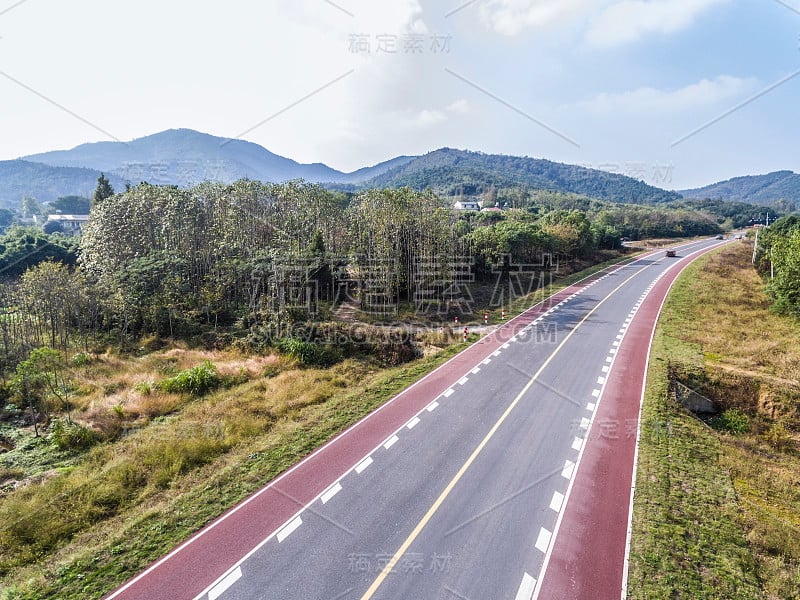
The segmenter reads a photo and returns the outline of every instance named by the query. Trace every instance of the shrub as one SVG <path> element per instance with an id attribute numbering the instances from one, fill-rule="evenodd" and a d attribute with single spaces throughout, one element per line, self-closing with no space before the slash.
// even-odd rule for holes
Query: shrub
<path id="1" fill-rule="evenodd" d="M 152 393 L 152 384 L 148 381 L 143 381 L 136 384 L 133 389 L 137 392 L 143 395 L 147 396 Z"/>
<path id="2" fill-rule="evenodd" d="M 97 441 L 97 437 L 94 432 L 90 429 L 74 423 L 69 423 L 61 419 L 56 419 L 52 426 L 51 432 L 48 438 L 59 450 L 65 450 L 89 448 Z"/>
<path id="3" fill-rule="evenodd" d="M 782 423 L 774 423 L 766 433 L 764 437 L 768 444 L 774 449 L 782 451 L 789 451 L 794 447 L 795 443 L 790 433 Z"/>
<path id="4" fill-rule="evenodd" d="M 79 352 L 72 357 L 70 361 L 72 367 L 81 367 L 89 365 L 92 361 L 91 356 L 84 352 Z"/>
<path id="5" fill-rule="evenodd" d="M 331 366 L 342 359 L 341 351 L 334 347 L 329 345 L 323 345 L 311 342 L 307 342 L 297 338 L 282 338 L 277 344 L 277 349 L 281 352 L 295 359 L 301 364 L 307 366 L 318 366 L 322 367 Z"/>
<path id="6" fill-rule="evenodd" d="M 198 366 L 178 373 L 172 377 L 163 380 L 157 384 L 157 388 L 161 391 L 169 393 L 186 393 L 196 396 L 202 396 L 220 385 L 221 381 L 217 374 L 215 366 L 209 361 L 206 361 Z"/>
<path id="7" fill-rule="evenodd" d="M 750 419 L 748 415 L 738 409 L 727 409 L 720 415 L 711 420 L 711 425 L 716 429 L 735 434 L 742 434 L 747 433 L 750 429 Z"/>
<path id="8" fill-rule="evenodd" d="M 241 367 L 236 375 L 227 375 L 223 376 L 220 380 L 220 385 L 224 388 L 229 389 L 246 383 L 249 379 L 248 375 L 245 369 Z"/>

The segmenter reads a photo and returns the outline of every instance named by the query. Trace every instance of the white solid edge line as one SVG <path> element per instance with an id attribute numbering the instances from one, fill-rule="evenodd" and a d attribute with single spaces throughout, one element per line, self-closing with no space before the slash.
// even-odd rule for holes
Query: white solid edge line
<path id="1" fill-rule="evenodd" d="M 565 494 L 565 499 L 562 508 L 557 517 L 550 543 L 539 572 L 539 577 L 530 600 L 537 600 L 540 593 L 543 579 L 547 569 L 568 502 L 571 494 L 578 470 L 581 464 L 587 444 L 584 444 L 578 455 L 577 459 L 574 465 Z M 596 412 L 592 416 L 589 431 L 587 431 L 586 438 L 588 440 L 594 423 Z M 606 385 L 605 383 L 602 387 L 598 401 L 598 405 L 602 400 Z M 612 362 L 612 370 L 616 360 L 616 350 L 611 350 L 614 354 L 614 359 Z M 665 271 L 671 270 L 677 263 L 672 263 Z M 686 258 L 704 250 L 703 248 L 688 255 Z M 687 266 L 693 261 L 688 261 Z"/>
<path id="2" fill-rule="evenodd" d="M 164 563 L 177 553 L 253 500 L 273 487 L 280 481 L 302 465 L 352 431 L 371 417 L 384 409 L 402 395 L 442 369 L 459 355 L 457 355 L 433 371 L 411 385 L 343 432 L 335 438 L 331 440 L 247 499 L 226 513 L 210 526 L 204 529 L 120 588 L 104 600 L 111 600 L 123 592 Z M 213 583 L 196 596 L 194 600 L 199 600 L 220 581 L 240 566 L 276 535 L 279 528 L 263 540 Z M 549 298 L 535 305 L 508 321 L 505 326 L 522 317 L 529 311 L 546 302 Z M 630 261 L 629 266 L 658 253 L 652 252 Z M 319 498 L 317 497 L 299 510 L 295 516 L 300 515 Z M 351 472 L 352 468 L 344 472 L 336 482 L 340 481 Z M 572 284 L 577 285 L 597 274 L 596 273 Z M 495 336 L 504 328 L 502 327 L 491 335 Z M 650 265 L 645 265 L 642 272 Z M 499 349 L 494 355 L 499 355 Z M 401 426 L 395 433 L 401 431 Z"/>
<path id="3" fill-rule="evenodd" d="M 649 371 L 650 357 L 653 342 L 662 311 L 671 290 L 684 270 L 695 261 L 696 257 L 682 266 L 667 289 L 655 319 L 650 338 L 645 366 L 645 372 L 637 422 L 637 431 L 633 461 L 628 520 L 621 587 L 621 600 L 626 600 L 628 588 L 628 578 L 630 563 L 630 551 L 632 535 L 632 526 L 635 492 L 637 481 L 637 474 L 639 447 L 641 436 L 641 419 L 647 384 L 647 376 Z M 719 247 L 715 245 L 710 248 Z M 693 255 L 691 253 L 686 259 Z"/>
<path id="4" fill-rule="evenodd" d="M 335 444 L 391 405 L 399 398 L 431 377 L 439 371 L 444 369 L 453 361 L 470 348 L 467 348 L 415 382 L 410 385 L 356 422 L 260 489 L 232 508 L 158 560 L 149 567 L 105 597 L 105 600 L 112 600 L 149 575 L 193 543 L 207 534 L 256 499 L 269 491 L 284 479 L 331 446 Z M 274 531 L 244 557 L 240 559 L 214 582 L 196 596 L 195 600 L 202 598 L 220 581 L 242 564 L 248 558 L 270 540 L 278 530 Z M 563 291 L 563 288 L 512 318 L 484 339 L 495 338 L 509 325 Z M 626 266 L 630 266 L 659 254 L 661 250 L 656 250 L 631 259 L 624 259 L 621 263 L 629 261 Z M 603 271 L 599 270 L 569 285 L 565 289 L 579 285 Z M 319 495 L 298 511 L 298 516 L 317 500 Z M 345 470 L 337 481 L 341 481 L 353 468 Z M 581 289 L 586 289 L 586 284 Z"/>

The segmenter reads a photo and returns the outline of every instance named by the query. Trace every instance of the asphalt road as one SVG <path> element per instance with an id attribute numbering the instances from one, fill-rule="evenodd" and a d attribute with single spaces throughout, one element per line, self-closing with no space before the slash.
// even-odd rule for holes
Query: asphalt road
<path id="1" fill-rule="evenodd" d="M 496 331 L 390 402 L 205 529 L 107 598 L 232 599 L 443 599 L 620 598 L 624 593 L 630 509 L 640 402 L 650 338 L 662 302 L 674 277 L 696 254 L 721 243 L 713 240 L 682 245 L 674 259 L 659 251 L 599 274 L 562 292 Z"/>

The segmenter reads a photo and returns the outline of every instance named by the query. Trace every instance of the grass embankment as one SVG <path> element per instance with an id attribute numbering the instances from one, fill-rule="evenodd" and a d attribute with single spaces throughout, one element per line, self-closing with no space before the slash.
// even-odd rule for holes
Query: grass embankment
<path id="1" fill-rule="evenodd" d="M 57 449 L 51 440 L 34 440 L 30 430 L 8 428 L 12 451 L 0 456 L 0 577 L 5 587 L 0 593 L 2 598 L 96 598 L 133 576 L 210 521 L 463 348 L 458 343 L 401 367 L 383 368 L 367 359 L 347 359 L 329 369 L 302 368 L 278 356 L 247 356 L 231 351 L 208 352 L 178 348 L 147 353 L 140 358 L 114 355 L 94 356 L 74 369 L 76 389 L 72 399 L 74 420 L 108 440 L 88 449 Z M 514 304 L 520 311 L 546 294 L 617 261 L 610 261 L 574 275 Z M 209 360 L 214 365 L 213 382 L 201 366 Z M 437 335 L 420 336 L 431 346 Z"/>
<path id="2" fill-rule="evenodd" d="M 635 506 L 629 587 L 631 598 L 741 599 L 760 598 L 783 600 L 800 598 L 800 421 L 800 323 L 772 313 L 763 282 L 750 265 L 752 244 L 734 243 L 697 260 L 676 282 L 665 306 L 655 338 L 645 401 Z M 669 385 L 672 376 L 714 400 L 724 413 L 705 424 L 678 406 Z"/>
<path id="3" fill-rule="evenodd" d="M 255 490 L 327 440 L 457 352 L 460 345 L 402 367 L 376 370 L 351 359 L 327 370 L 283 368 L 229 390 L 214 393 L 166 417 L 162 417 L 112 443 L 95 447 L 78 464 L 48 475 L 43 481 L 10 494 L 0 504 L 2 549 L 0 555 L 4 581 L 17 583 L 4 592 L 7 598 L 95 598 L 124 581 L 226 509 Z"/>

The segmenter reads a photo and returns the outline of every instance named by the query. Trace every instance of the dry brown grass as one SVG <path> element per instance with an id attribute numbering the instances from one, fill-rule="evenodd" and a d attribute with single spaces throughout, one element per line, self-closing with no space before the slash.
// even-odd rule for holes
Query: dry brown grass
<path id="1" fill-rule="evenodd" d="M 735 409 L 750 415 L 750 430 L 743 435 L 719 434 L 719 466 L 730 474 L 738 506 L 734 514 L 754 556 L 759 584 L 766 599 L 773 600 L 799 599 L 800 592 L 800 323 L 772 312 L 763 281 L 751 265 L 752 244 L 734 243 L 699 260 L 676 285 L 667 304 L 660 326 L 666 349 L 664 356 L 677 371 L 689 377 L 724 409 Z M 697 468 L 695 476 L 698 482 L 717 466 L 706 464 L 704 469 Z M 649 450 L 644 447 L 643 456 L 647 457 Z"/>
<path id="2" fill-rule="evenodd" d="M 179 394 L 171 394 L 158 391 L 155 386 L 157 382 L 176 372 L 192 368 L 208 360 L 214 364 L 220 377 L 242 377 L 251 380 L 263 376 L 268 369 L 280 370 L 283 360 L 275 355 L 263 356 L 247 355 L 231 350 L 219 351 L 190 350 L 179 346 L 163 351 L 155 352 L 140 358 L 106 354 L 96 357 L 91 364 L 76 370 L 75 382 L 80 392 L 73 397 L 75 412 L 74 418 L 79 422 L 104 433 L 140 425 L 142 419 L 147 420 L 175 413 L 187 402 L 187 398 Z"/>

